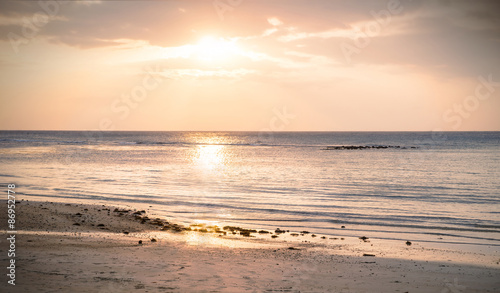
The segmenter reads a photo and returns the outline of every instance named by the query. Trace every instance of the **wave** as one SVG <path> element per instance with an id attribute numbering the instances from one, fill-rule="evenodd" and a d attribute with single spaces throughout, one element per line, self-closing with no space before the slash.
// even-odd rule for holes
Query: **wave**
<path id="1" fill-rule="evenodd" d="M 273 145 L 256 142 L 257 143 L 215 143 L 193 142 L 186 142 L 182 141 L 168 142 L 157 142 L 139 141 L 135 141 L 133 142 L 122 142 L 118 144 L 122 144 L 145 145 L 168 145 L 191 146 L 288 146 L 286 145 Z M 289 145 L 292 146 L 298 146 L 296 145 Z"/>
<path id="2" fill-rule="evenodd" d="M 175 146 L 182 147 L 205 146 L 254 147 L 270 147 L 293 148 L 315 148 L 321 150 L 364 150 L 377 149 L 410 150 L 420 149 L 416 146 L 384 145 L 367 145 L 331 146 L 320 144 L 297 144 L 273 143 L 257 141 L 251 142 L 226 142 L 219 143 L 199 142 L 177 141 L 145 141 L 141 140 L 133 141 L 96 140 L 51 140 L 29 139 L 17 139 L 6 138 L 0 139 L 0 143 L 22 143 L 18 146 L 26 146 L 26 144 L 34 146 L 45 145 L 98 145 L 127 146 Z"/>
<path id="3" fill-rule="evenodd" d="M 5 139 L 0 139 L 0 142 L 16 142 L 35 143 L 54 144 L 70 144 L 68 145 L 75 144 L 87 144 L 90 142 L 88 141 L 75 141 L 55 140 L 50 140 L 30 139 L 17 139 L 3 138 Z"/>
<path id="4" fill-rule="evenodd" d="M 249 215 L 255 214 L 264 215 L 268 217 L 235 217 L 231 219 L 235 221 L 256 222 L 281 222 L 312 223 L 326 223 L 348 225 L 383 227 L 391 227 L 413 229 L 470 232 L 493 233 L 500 233 L 500 225 L 490 224 L 480 224 L 467 219 L 452 217 L 420 216 L 413 215 L 397 216 L 399 215 L 387 216 L 367 215 L 362 213 L 342 212 L 336 212 L 333 214 L 329 212 L 298 210 L 291 210 L 280 208 L 262 208 L 243 205 L 236 205 L 225 203 L 197 202 L 178 200 L 173 200 L 163 197 L 143 195 L 139 199 L 134 195 L 129 195 L 123 194 L 110 197 L 109 194 L 83 194 L 76 190 L 71 191 L 56 188 L 57 191 L 65 191 L 66 196 L 58 195 L 49 195 L 29 194 L 34 196 L 38 196 L 71 199 L 82 199 L 129 203 L 153 204 L 161 206 L 178 207 L 188 207 L 188 211 L 172 209 L 168 212 L 175 214 L 180 213 L 194 214 L 192 212 L 203 213 L 203 210 L 197 210 L 198 208 L 205 209 L 210 213 L 215 209 L 222 209 L 234 211 L 240 211 L 244 214 Z M 293 216 L 284 219 L 282 215 Z M 328 229 L 338 229 L 333 226 Z M 449 224 L 453 222 L 453 226 Z"/>

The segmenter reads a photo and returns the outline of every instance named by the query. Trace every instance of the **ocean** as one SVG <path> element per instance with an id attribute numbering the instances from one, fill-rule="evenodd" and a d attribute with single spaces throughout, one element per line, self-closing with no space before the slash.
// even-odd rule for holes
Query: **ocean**
<path id="1" fill-rule="evenodd" d="M 277 228 L 336 236 L 364 236 L 377 238 L 431 242 L 500 246 L 500 132 L 268 132 L 110 132 L 88 131 L 0 131 L 0 182 L 6 191 L 7 184 L 16 184 L 19 199 L 75 203 L 87 203 L 137 207 L 182 223 L 202 222 L 273 230 Z"/>

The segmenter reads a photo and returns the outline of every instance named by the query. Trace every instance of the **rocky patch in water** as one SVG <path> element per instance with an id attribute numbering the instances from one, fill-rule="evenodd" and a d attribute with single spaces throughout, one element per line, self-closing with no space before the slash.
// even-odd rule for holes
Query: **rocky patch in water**
<path id="1" fill-rule="evenodd" d="M 354 145 L 347 146 L 341 145 L 343 146 L 325 146 L 327 147 L 323 150 L 354 150 L 375 149 L 416 149 L 419 147 L 414 146 L 410 146 L 388 145 L 364 145 L 352 146 Z"/>

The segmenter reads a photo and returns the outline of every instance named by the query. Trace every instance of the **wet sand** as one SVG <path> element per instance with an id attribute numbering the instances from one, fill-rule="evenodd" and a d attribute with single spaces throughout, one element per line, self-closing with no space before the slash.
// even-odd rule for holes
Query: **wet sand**
<path id="1" fill-rule="evenodd" d="M 182 226 L 132 208 L 91 205 L 22 201 L 16 206 L 16 286 L 7 284 L 6 268 L 1 276 L 0 292 L 350 292 L 500 292 L 500 256 L 495 249 L 473 250 L 457 245 L 439 247 L 424 243 L 412 243 L 408 245 L 403 241 L 333 237 L 295 231 L 285 232 L 286 226 L 281 231 L 253 232 L 248 229 L 198 226 Z M 0 243 L 0 262 L 5 268 L 10 260 L 7 256 L 9 231 L 5 230 L 6 225 L 2 224 Z M 7 223 L 7 206 L 0 206 L 0 222 Z"/>

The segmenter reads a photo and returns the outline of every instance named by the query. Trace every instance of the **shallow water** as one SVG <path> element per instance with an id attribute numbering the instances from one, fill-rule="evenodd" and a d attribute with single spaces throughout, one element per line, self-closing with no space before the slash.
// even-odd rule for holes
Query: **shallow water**
<path id="1" fill-rule="evenodd" d="M 1 131 L 0 137 L 1 184 L 16 183 L 20 198 L 55 201 L 128 205 L 148 208 L 155 213 L 187 222 L 200 221 L 274 229 L 278 227 L 298 231 L 304 230 L 334 236 L 359 236 L 453 243 L 467 243 L 500 246 L 500 132 L 456 132 L 443 134 L 423 132 L 295 132 L 288 133 L 218 132 L 77 132 Z M 361 146 L 370 148 L 326 150 L 327 146 Z M 371 148 L 373 146 L 390 146 L 386 148 Z"/>

